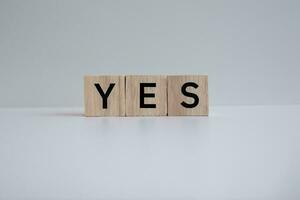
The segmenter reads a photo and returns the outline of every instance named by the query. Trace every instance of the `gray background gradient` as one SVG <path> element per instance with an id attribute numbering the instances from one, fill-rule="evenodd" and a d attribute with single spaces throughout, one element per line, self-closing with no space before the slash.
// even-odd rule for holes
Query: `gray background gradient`
<path id="1" fill-rule="evenodd" d="M 83 76 L 87 74 L 209 74 L 210 105 L 273 104 L 300 104 L 299 66 L 300 38 L 299 11 L 300 1 L 268 0 L 242 1 L 238 0 L 200 1 L 47 1 L 25 1 L 6 1 L 0 0 L 0 106 L 83 106 Z"/>

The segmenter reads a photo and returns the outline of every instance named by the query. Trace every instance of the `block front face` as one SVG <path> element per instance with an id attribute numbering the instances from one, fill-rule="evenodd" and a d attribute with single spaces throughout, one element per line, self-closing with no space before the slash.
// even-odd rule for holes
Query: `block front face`
<path id="1" fill-rule="evenodd" d="M 166 76 L 126 76 L 126 116 L 165 116 L 167 113 L 167 80 Z"/>
<path id="2" fill-rule="evenodd" d="M 168 116 L 181 116 L 188 115 L 192 116 L 201 115 L 208 115 L 208 105 L 209 107 L 208 100 L 208 77 L 204 75 L 187 75 L 183 76 L 168 76 Z"/>
<path id="3" fill-rule="evenodd" d="M 84 90 L 85 112 L 85 116 L 125 116 L 125 80 L 124 76 L 84 76 Z"/>

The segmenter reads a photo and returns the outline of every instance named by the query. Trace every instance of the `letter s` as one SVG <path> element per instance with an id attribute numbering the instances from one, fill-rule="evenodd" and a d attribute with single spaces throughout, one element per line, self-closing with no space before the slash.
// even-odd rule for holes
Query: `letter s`
<path id="1" fill-rule="evenodd" d="M 181 101 L 181 105 L 186 108 L 192 108 L 196 107 L 199 103 L 199 98 L 196 94 L 192 93 L 186 91 L 187 87 L 191 87 L 196 88 L 200 87 L 195 83 L 193 82 L 188 82 L 184 84 L 181 89 L 182 94 L 188 97 L 190 97 L 194 99 L 194 102 L 191 104 L 189 104 L 183 101 L 182 103 Z"/>

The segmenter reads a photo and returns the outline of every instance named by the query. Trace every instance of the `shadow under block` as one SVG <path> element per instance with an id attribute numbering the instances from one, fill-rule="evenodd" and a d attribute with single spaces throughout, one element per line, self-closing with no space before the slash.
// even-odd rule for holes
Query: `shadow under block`
<path id="1" fill-rule="evenodd" d="M 167 116 L 167 76 L 152 76 L 140 75 L 136 76 L 132 75 L 130 76 L 126 76 L 126 116 Z"/>
<path id="2" fill-rule="evenodd" d="M 202 75 L 185 75 L 181 76 L 180 75 L 176 76 L 168 76 L 168 116 L 191 116 L 202 115 L 207 116 L 209 111 L 208 98 L 208 76 Z"/>
<path id="3" fill-rule="evenodd" d="M 84 91 L 85 111 L 85 115 L 90 117 L 95 116 L 125 116 L 125 76 L 84 76 Z"/>

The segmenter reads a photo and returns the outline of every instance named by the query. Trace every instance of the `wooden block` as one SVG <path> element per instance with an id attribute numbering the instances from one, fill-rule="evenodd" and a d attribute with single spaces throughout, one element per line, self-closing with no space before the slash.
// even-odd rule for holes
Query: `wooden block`
<path id="1" fill-rule="evenodd" d="M 84 76 L 84 90 L 85 112 L 85 116 L 125 116 L 125 76 Z"/>
<path id="2" fill-rule="evenodd" d="M 126 76 L 126 116 L 166 116 L 167 112 L 167 80 L 166 76 L 141 76 L 143 75 L 135 76 Z"/>
<path id="3" fill-rule="evenodd" d="M 168 76 L 168 116 L 175 116 L 192 115 L 190 116 L 199 115 L 208 115 L 209 110 L 208 93 L 208 77 L 205 75 L 188 75 L 182 76 Z"/>

